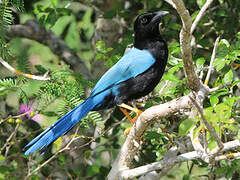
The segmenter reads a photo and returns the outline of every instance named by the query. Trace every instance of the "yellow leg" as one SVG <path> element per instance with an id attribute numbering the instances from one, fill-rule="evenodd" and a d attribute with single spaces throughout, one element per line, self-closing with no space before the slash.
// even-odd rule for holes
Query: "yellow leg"
<path id="1" fill-rule="evenodd" d="M 134 123 L 133 119 L 129 114 L 126 109 L 125 109 L 121 107 L 119 107 L 119 108 L 128 119 L 132 124 Z"/>
<path id="2" fill-rule="evenodd" d="M 121 107 L 120 108 L 121 111 L 121 108 L 127 109 L 132 111 L 136 113 L 138 115 L 136 117 L 131 120 L 129 119 L 130 120 L 132 124 L 136 121 L 138 117 L 142 112 L 142 111 L 136 108 L 134 108 L 124 103 L 121 104 L 117 106 Z M 128 116 L 122 111 L 127 117 L 130 116 L 127 112 Z"/>
<path id="3" fill-rule="evenodd" d="M 142 111 L 136 108 L 134 108 L 126 104 L 123 103 L 120 105 L 119 106 L 120 109 L 129 120 L 131 123 L 132 124 L 134 124 L 137 119 L 142 112 Z M 133 118 L 130 116 L 126 109 L 133 111 L 136 113 L 136 116 Z M 131 128 L 130 126 L 129 128 L 125 129 L 124 134 L 125 138 L 127 136 Z"/>

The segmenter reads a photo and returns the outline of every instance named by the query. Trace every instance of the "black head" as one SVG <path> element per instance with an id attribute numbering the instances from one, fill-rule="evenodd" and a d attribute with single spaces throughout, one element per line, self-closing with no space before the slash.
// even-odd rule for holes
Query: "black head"
<path id="1" fill-rule="evenodd" d="M 156 38 L 159 36 L 160 36 L 159 28 L 159 24 L 161 21 L 163 16 L 167 15 L 169 13 L 166 11 L 160 11 L 156 12 L 149 12 L 139 15 L 135 21 L 134 25 L 135 39 L 135 40 L 140 38 L 142 40 L 152 38 Z"/>

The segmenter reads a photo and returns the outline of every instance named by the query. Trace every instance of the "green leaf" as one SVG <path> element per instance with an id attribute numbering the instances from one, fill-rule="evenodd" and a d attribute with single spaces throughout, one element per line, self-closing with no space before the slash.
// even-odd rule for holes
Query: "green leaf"
<path id="1" fill-rule="evenodd" d="M 224 174 L 228 171 L 228 168 L 226 167 L 219 167 L 221 168 L 217 168 L 215 171 L 216 176 L 217 175 Z"/>
<path id="2" fill-rule="evenodd" d="M 220 71 L 225 65 L 226 64 L 223 58 L 217 58 L 214 63 L 215 68 L 216 66 L 216 71 Z"/>
<path id="3" fill-rule="evenodd" d="M 208 146 L 210 150 L 214 149 L 217 145 L 214 139 L 212 138 L 211 137 L 208 143 Z"/>
<path id="4" fill-rule="evenodd" d="M 226 45 L 227 49 L 228 48 L 230 47 L 230 43 L 225 39 L 221 39 L 220 43 L 218 44 L 222 44 L 221 43 Z"/>
<path id="5" fill-rule="evenodd" d="M 202 66 L 205 62 L 205 59 L 203 58 L 198 58 L 196 62 L 196 65 L 198 69 L 202 67 Z"/>
<path id="6" fill-rule="evenodd" d="M 53 143 L 56 150 L 57 152 L 59 150 L 63 141 L 62 137 L 60 137 Z"/>
<path id="7" fill-rule="evenodd" d="M 57 20 L 57 15 L 55 11 L 51 11 L 47 17 L 46 22 L 47 23 L 50 25 L 51 28 L 56 22 Z"/>
<path id="8" fill-rule="evenodd" d="M 232 81 L 233 79 L 233 73 L 231 69 L 224 75 L 223 83 L 227 83 Z"/>
<path id="9" fill-rule="evenodd" d="M 58 0 L 51 0 L 51 4 L 52 4 L 54 8 L 56 8 L 58 4 Z"/>
<path id="10" fill-rule="evenodd" d="M 240 33 L 239 31 L 236 35 L 236 36 L 240 41 Z"/>
<path id="11" fill-rule="evenodd" d="M 87 174 L 88 176 L 92 176 L 98 174 L 99 172 L 99 167 L 96 165 L 90 165 L 92 166 L 88 166 L 87 169 Z"/>
<path id="12" fill-rule="evenodd" d="M 31 180 L 40 180 L 40 179 L 37 174 L 35 174 L 31 176 Z"/>
<path id="13" fill-rule="evenodd" d="M 1 155 L 0 156 L 0 162 L 4 161 L 5 159 L 5 157 Z"/>
<path id="14" fill-rule="evenodd" d="M 166 73 L 163 77 L 164 80 L 168 80 L 174 82 L 180 82 L 180 81 L 177 76 L 173 74 L 175 70 L 174 69 L 170 69 L 170 70 L 167 74 Z"/>
<path id="15" fill-rule="evenodd" d="M 105 50 L 105 42 L 103 41 L 98 41 L 95 46 L 97 51 L 102 52 Z"/>
<path id="16" fill-rule="evenodd" d="M 213 95 L 212 96 L 211 94 L 210 99 L 211 106 L 213 106 L 217 104 L 218 104 L 219 100 L 217 96 Z"/>
<path id="17" fill-rule="evenodd" d="M 197 5 L 198 3 L 199 8 L 203 8 L 201 7 L 205 4 L 206 0 L 197 0 Z"/>
<path id="18" fill-rule="evenodd" d="M 80 47 L 80 36 L 78 30 L 77 25 L 75 21 L 73 21 L 70 26 L 68 30 L 67 36 L 66 36 L 65 40 L 70 47 L 75 50 L 78 50 Z"/>
<path id="19" fill-rule="evenodd" d="M 194 120 L 190 119 L 184 119 L 186 120 L 182 121 L 179 127 L 179 131 L 178 129 L 179 135 L 181 135 L 182 136 L 187 134 L 189 132 L 196 122 Z"/>
<path id="20" fill-rule="evenodd" d="M 71 15 L 71 11 L 72 13 L 71 9 L 65 8 L 58 8 L 56 9 L 57 13 L 59 13 L 61 15 L 67 16 Z"/>

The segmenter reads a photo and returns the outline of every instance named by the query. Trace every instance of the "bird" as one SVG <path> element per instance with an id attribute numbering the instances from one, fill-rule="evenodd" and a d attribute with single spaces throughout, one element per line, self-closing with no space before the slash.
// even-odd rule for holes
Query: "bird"
<path id="1" fill-rule="evenodd" d="M 168 11 L 156 11 L 154 12 L 145 12 L 137 17 L 134 23 L 134 40 L 133 47 L 125 53 L 121 59 L 104 74 L 96 84 L 89 96 L 86 100 L 59 119 L 25 146 L 25 155 L 29 155 L 36 151 L 40 151 L 42 153 L 56 140 L 61 136 L 65 134 L 75 126 L 88 112 L 102 110 L 111 108 L 117 105 L 129 119 L 133 124 L 137 117 L 141 114 L 141 110 L 127 105 L 129 101 L 140 98 L 152 92 L 160 81 L 164 73 L 168 57 L 168 49 L 167 44 L 160 33 L 159 29 L 159 25 L 162 21 L 163 16 L 167 15 Z M 127 110 L 133 111 L 138 115 L 134 118 L 131 118 Z"/>

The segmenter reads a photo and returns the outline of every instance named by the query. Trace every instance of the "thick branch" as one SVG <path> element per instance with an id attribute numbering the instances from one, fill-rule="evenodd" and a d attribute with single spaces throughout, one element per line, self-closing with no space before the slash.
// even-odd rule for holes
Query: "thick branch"
<path id="1" fill-rule="evenodd" d="M 60 59 L 64 60 L 67 64 L 71 65 L 75 72 L 81 72 L 86 79 L 91 79 L 91 76 L 85 64 L 78 56 L 74 51 L 67 46 L 63 40 L 58 37 L 51 31 L 42 26 L 40 26 L 36 20 L 28 20 L 25 24 L 21 25 L 12 25 L 8 31 L 7 33 L 7 37 L 9 40 L 17 37 L 26 38 L 33 40 L 34 40 L 49 47 L 53 53 L 57 55 Z"/>
<path id="2" fill-rule="evenodd" d="M 201 83 L 195 71 L 194 66 L 192 59 L 192 52 L 191 43 L 192 35 L 191 33 L 192 21 L 191 17 L 182 0 L 167 0 L 167 2 L 171 4 L 176 9 L 178 13 L 181 18 L 182 22 L 182 29 L 180 33 L 180 40 L 182 56 L 184 67 L 185 77 L 186 75 L 188 85 L 191 90 L 198 91 L 200 87 Z"/>
<path id="3" fill-rule="evenodd" d="M 109 174 L 108 177 L 109 180 L 113 180 L 118 179 L 119 176 L 122 171 L 128 169 L 133 158 L 136 154 L 138 151 L 140 147 L 140 142 L 144 133 L 148 127 L 154 120 L 162 118 L 179 111 L 179 110 L 188 109 L 192 107 L 192 105 L 191 101 L 189 97 L 192 94 L 185 96 L 173 100 L 164 104 L 154 106 L 148 109 L 141 114 L 136 122 L 131 129 L 128 136 L 121 149 L 119 153 L 118 157 L 115 161 Z"/>

